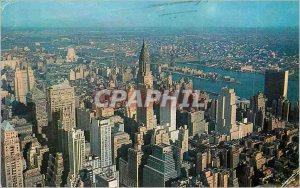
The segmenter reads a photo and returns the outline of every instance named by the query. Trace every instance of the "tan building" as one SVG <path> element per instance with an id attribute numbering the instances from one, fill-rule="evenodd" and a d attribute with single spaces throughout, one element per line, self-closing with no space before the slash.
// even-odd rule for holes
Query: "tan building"
<path id="1" fill-rule="evenodd" d="M 41 175 L 39 168 L 31 168 L 33 169 L 29 169 L 24 172 L 24 186 L 27 187 L 44 187 L 45 185 L 44 181 L 45 177 L 42 173 Z"/>
<path id="2" fill-rule="evenodd" d="M 114 115 L 114 108 L 110 107 L 100 107 L 102 108 L 97 108 L 96 111 L 96 117 L 103 117 L 101 118 L 109 117 Z"/>
<path id="3" fill-rule="evenodd" d="M 217 117 L 216 132 L 218 132 L 222 134 L 226 134 L 228 135 L 233 132 L 236 131 L 236 99 L 234 89 L 228 89 L 227 87 L 223 87 L 225 88 L 222 88 L 221 93 L 218 98 L 218 112 Z"/>
<path id="4" fill-rule="evenodd" d="M 165 129 L 154 129 L 154 132 L 151 138 L 151 143 L 152 145 L 165 144 L 169 145 L 170 143 L 169 139 L 170 141 L 170 139 L 168 134 Z"/>
<path id="5" fill-rule="evenodd" d="M 35 83 L 34 72 L 29 65 L 27 68 L 23 67 L 22 68 L 18 67 L 16 68 L 15 73 L 14 88 L 16 100 L 19 102 L 26 104 L 26 96 L 28 92 L 32 89 Z"/>
<path id="6" fill-rule="evenodd" d="M 176 142 L 176 145 L 181 148 L 181 158 L 183 158 L 184 153 L 188 151 L 188 140 L 189 136 L 188 133 L 188 129 L 186 125 L 183 125 L 185 126 L 179 128 L 178 139 Z"/>
<path id="7" fill-rule="evenodd" d="M 75 71 L 71 69 L 69 75 L 69 80 L 71 81 L 76 80 L 75 73 Z"/>
<path id="8" fill-rule="evenodd" d="M 22 154 L 20 148 L 19 140 L 17 131 L 15 131 L 13 126 L 7 121 L 4 121 L 1 125 L 1 182 L 3 187 L 23 187 L 23 163 L 22 158 L 23 160 Z"/>
<path id="9" fill-rule="evenodd" d="M 125 113 L 126 117 L 132 118 L 136 119 L 137 108 L 136 104 L 130 104 L 130 106 L 126 106 Z M 127 95 L 126 102 L 130 102 L 129 101 L 134 94 L 135 90 L 133 86 L 131 84 L 127 90 Z"/>
<path id="10" fill-rule="evenodd" d="M 208 133 L 208 122 L 206 122 L 204 114 L 206 112 L 199 110 L 201 111 L 195 111 L 187 112 L 187 123 L 189 134 L 189 136 L 194 136 L 198 134 L 199 135 L 203 133 Z"/>
<path id="11" fill-rule="evenodd" d="M 78 57 L 75 52 L 75 49 L 73 48 L 68 48 L 67 52 L 66 61 L 67 62 L 71 63 L 77 61 Z"/>
<path id="12" fill-rule="evenodd" d="M 206 168 L 207 170 L 208 157 L 207 152 L 199 152 L 198 154 L 197 152 L 196 163 L 196 173 L 199 174 L 205 170 Z"/>
<path id="13" fill-rule="evenodd" d="M 129 134 L 128 134 L 124 132 L 118 132 L 114 134 L 112 138 L 113 139 L 112 144 L 113 142 L 113 159 L 114 164 L 118 164 L 118 158 L 127 152 L 128 148 L 130 148 L 132 144 L 132 140 L 131 142 L 130 138 Z"/>
<path id="14" fill-rule="evenodd" d="M 154 116 L 153 103 L 149 102 L 151 103 L 147 106 L 144 106 L 146 100 L 147 92 L 148 89 L 153 89 L 153 78 L 152 74 L 150 70 L 150 57 L 148 48 L 145 41 L 144 40 L 139 59 L 139 64 L 138 79 L 138 83 L 137 88 L 141 93 L 141 97 L 143 105 L 142 107 L 137 106 L 137 122 L 142 124 L 148 129 L 146 130 L 150 130 L 154 128 Z"/>
<path id="15" fill-rule="evenodd" d="M 63 129 L 66 131 L 70 130 L 76 126 L 75 107 L 75 94 L 74 87 L 70 86 L 68 81 L 66 79 L 64 82 L 50 87 L 48 90 L 48 94 L 49 112 L 48 116 L 50 121 L 54 124 L 54 127 L 57 126 L 57 121 L 60 119 L 63 125 Z"/>

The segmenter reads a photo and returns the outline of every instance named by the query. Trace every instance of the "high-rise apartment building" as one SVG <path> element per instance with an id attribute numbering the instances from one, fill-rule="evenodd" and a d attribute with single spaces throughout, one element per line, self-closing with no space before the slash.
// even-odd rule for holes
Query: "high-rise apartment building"
<path id="1" fill-rule="evenodd" d="M 28 92 L 32 89 L 35 83 L 34 72 L 29 65 L 27 68 L 23 67 L 17 67 L 15 71 L 14 88 L 16 100 L 19 102 L 26 104 L 26 96 Z"/>
<path id="2" fill-rule="evenodd" d="M 288 82 L 288 78 L 289 74 L 288 71 L 267 70 L 266 70 L 265 75 L 265 84 L 264 91 L 265 95 L 268 100 L 269 107 L 271 105 L 273 100 L 276 100 L 281 97 L 287 98 Z"/>
<path id="3" fill-rule="evenodd" d="M 1 125 L 1 180 L 2 186 L 7 187 L 23 187 L 23 160 L 22 153 L 20 149 L 20 145 L 19 140 L 18 133 L 14 128 L 8 121 L 4 121 Z"/>

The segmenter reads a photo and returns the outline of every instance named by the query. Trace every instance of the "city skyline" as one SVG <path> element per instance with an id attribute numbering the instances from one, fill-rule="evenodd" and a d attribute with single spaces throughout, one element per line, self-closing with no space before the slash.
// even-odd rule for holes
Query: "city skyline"
<path id="1" fill-rule="evenodd" d="M 0 90 L 1 104 L 1 187 L 20 187 L 207 187 L 299 187 L 299 37 L 297 1 L 290 2 L 268 1 L 261 2 L 255 1 L 239 2 L 235 0 L 217 1 L 192 0 L 182 1 L 100 1 L 66 0 L 24 1 L 6 1 L 2 19 L 1 38 L 1 85 Z"/>

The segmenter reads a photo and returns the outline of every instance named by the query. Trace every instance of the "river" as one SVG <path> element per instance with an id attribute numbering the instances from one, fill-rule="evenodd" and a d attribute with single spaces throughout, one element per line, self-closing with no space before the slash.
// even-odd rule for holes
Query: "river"
<path id="1" fill-rule="evenodd" d="M 215 93 L 220 93 L 222 87 L 234 88 L 237 96 L 248 99 L 259 91 L 264 91 L 264 74 L 252 72 L 245 72 L 226 70 L 218 68 L 212 67 L 208 67 L 199 65 L 195 65 L 182 63 L 176 63 L 176 66 L 186 66 L 193 69 L 200 69 L 206 72 L 214 72 L 224 76 L 226 75 L 231 77 L 235 79 L 240 82 L 240 84 L 236 83 L 218 82 L 196 78 L 192 78 L 194 87 L 193 88 Z M 288 85 L 288 99 L 293 102 L 297 101 L 299 97 L 299 80 L 289 80 Z M 180 79 L 183 76 L 174 74 L 173 79 L 176 80 Z M 274 83 L 274 87 L 275 85 L 277 83 Z"/>

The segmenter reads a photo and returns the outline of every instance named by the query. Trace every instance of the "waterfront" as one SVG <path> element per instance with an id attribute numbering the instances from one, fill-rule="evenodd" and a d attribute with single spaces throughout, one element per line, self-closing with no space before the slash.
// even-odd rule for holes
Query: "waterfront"
<path id="1" fill-rule="evenodd" d="M 195 65 L 176 62 L 176 66 L 185 66 L 189 68 L 200 69 L 206 72 L 214 72 L 222 75 L 226 75 L 231 77 L 240 82 L 240 84 L 236 83 L 217 82 L 213 81 L 196 78 L 190 78 L 193 80 L 193 84 L 195 89 L 199 89 L 210 92 L 217 93 L 221 92 L 221 88 L 226 86 L 230 88 L 234 88 L 237 96 L 248 99 L 259 91 L 264 91 L 264 74 L 260 73 L 250 72 L 243 72 L 226 70 L 213 67 L 207 67 L 199 65 Z M 299 80 L 289 80 L 288 87 L 288 98 L 293 102 L 297 101 L 299 97 Z M 174 74 L 174 80 L 177 80 L 181 78 L 181 75 Z M 274 87 L 277 85 L 274 83 Z"/>

